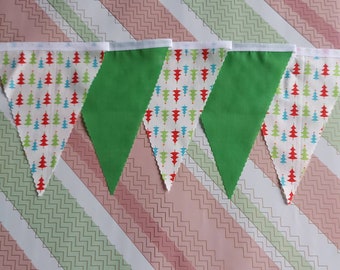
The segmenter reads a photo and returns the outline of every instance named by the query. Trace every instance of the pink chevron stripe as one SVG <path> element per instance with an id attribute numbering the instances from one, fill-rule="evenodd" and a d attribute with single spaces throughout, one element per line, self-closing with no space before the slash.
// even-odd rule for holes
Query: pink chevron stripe
<path id="1" fill-rule="evenodd" d="M 17 244 L 5 227 L 0 223 L 0 270 L 21 270 L 36 269 L 32 263 L 21 248 Z"/>
<path id="2" fill-rule="evenodd" d="M 161 4 L 156 0 L 146 0 L 142 1 L 136 0 L 100 0 L 102 3 L 131 34 L 134 38 L 139 39 L 166 38 L 171 38 L 175 41 L 191 41 L 195 40 L 191 33 L 185 29 L 177 19 Z"/>
<path id="3" fill-rule="evenodd" d="M 300 0 L 287 0 L 281 1 L 269 0 L 265 1 L 274 9 L 285 19 L 298 31 L 314 45 L 317 47 L 340 47 L 340 41 L 339 32 L 332 25 L 327 22 L 318 14 L 320 11 L 317 12 L 313 10 L 305 3 Z"/>
<path id="4" fill-rule="evenodd" d="M 143 231 L 139 225 L 135 222 L 133 217 L 125 210 L 117 196 L 111 196 L 108 191 L 105 180 L 100 168 L 98 160 L 96 156 L 92 145 L 81 121 L 77 121 L 76 126 L 73 130 L 69 139 L 67 146 L 64 151 L 62 157 L 74 171 L 87 187 L 95 196 L 112 217 L 116 220 L 127 235 L 135 244 L 140 251 L 155 269 L 173 269 L 173 265 L 169 262 L 172 258 L 168 258 L 168 254 L 163 254 L 154 243 L 150 242 L 150 236 Z M 140 173 L 134 174 L 137 169 L 131 166 L 125 169 L 123 178 L 133 177 L 138 179 Z M 123 194 L 126 189 L 121 180 L 117 186 L 115 194 Z M 141 139 L 137 138 L 136 141 L 141 141 L 142 145 L 149 142 L 145 136 Z M 134 198 L 125 197 L 120 199 L 126 200 L 137 200 Z M 168 248 L 173 248 L 175 245 L 168 243 Z"/>
<path id="5" fill-rule="evenodd" d="M 67 37 L 58 27 L 46 14 L 38 5 L 34 0 L 17 0 L 13 1 L 1 1 L 0 15 L 5 15 L 5 20 L 11 22 L 12 28 L 18 29 L 18 37 L 14 37 L 13 41 L 23 41 L 20 39 L 24 38 L 25 41 L 70 41 Z"/>
<path id="6" fill-rule="evenodd" d="M 337 176 L 330 172 L 326 165 L 314 156 L 313 155 L 310 164 L 301 183 L 298 188 L 296 195 L 295 194 L 294 202 L 300 209 L 328 238 L 331 242 L 335 244 L 338 249 L 340 248 L 340 226 L 339 228 L 340 220 L 340 180 Z"/>

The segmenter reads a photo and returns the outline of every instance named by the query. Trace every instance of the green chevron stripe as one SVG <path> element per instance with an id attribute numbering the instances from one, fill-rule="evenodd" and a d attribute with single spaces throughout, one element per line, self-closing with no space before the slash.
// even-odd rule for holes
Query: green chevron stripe
<path id="1" fill-rule="evenodd" d="M 85 42 L 87 42 L 94 41 L 92 42 L 100 41 L 98 37 L 94 34 L 80 18 L 71 8 L 72 7 L 68 6 L 66 2 L 62 0 L 47 0 L 49 3 L 63 18 Z"/>
<path id="2" fill-rule="evenodd" d="M 239 0 L 217 0 L 213 1 L 199 0 L 183 0 L 196 14 L 199 17 L 222 39 L 231 40 L 241 42 L 269 42 L 286 43 L 284 39 L 268 24 L 257 14 L 243 1 Z"/>
<path id="3" fill-rule="evenodd" d="M 340 152 L 340 136 L 339 138 L 340 130 L 340 100 L 339 97 L 333 109 L 330 117 L 322 134 L 322 137 L 326 139 L 333 147 L 335 147 L 338 152 Z"/>
<path id="4" fill-rule="evenodd" d="M 258 229 L 271 243 L 289 263 L 297 269 L 312 269 L 312 267 L 306 260 L 273 224 L 260 211 L 247 197 L 246 195 L 242 193 L 240 189 L 236 188 L 232 200 L 233 202 L 249 219 Z M 212 160 L 200 149 L 196 143 L 191 142 L 187 152 L 191 157 L 207 174 L 214 182 L 217 185 L 225 192 L 220 175 L 218 174 L 216 166 Z"/>
<path id="5" fill-rule="evenodd" d="M 4 114 L 0 111 L 0 189 L 19 212 L 49 249 L 53 255 L 64 269 L 132 269 L 124 260 L 124 259 L 108 241 L 91 219 L 78 204 L 77 202 L 62 185 L 60 181 L 53 176 L 50 182 L 48 188 L 42 197 L 38 197 L 35 191 L 32 179 L 30 175 L 29 166 L 25 158 L 17 132 L 7 119 L 5 119 Z"/>

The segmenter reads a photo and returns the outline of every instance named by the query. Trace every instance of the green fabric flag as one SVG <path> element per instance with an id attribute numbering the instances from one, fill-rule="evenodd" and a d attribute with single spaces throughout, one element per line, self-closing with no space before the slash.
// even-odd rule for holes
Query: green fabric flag
<path id="1" fill-rule="evenodd" d="M 92 141 L 104 175 L 109 189 L 109 193 L 113 194 L 127 159 L 142 120 L 144 114 L 154 89 L 166 55 L 169 47 L 159 47 L 157 48 L 147 48 L 132 50 L 127 50 L 106 52 L 104 56 L 104 60 L 98 73 L 92 84 L 82 111 L 84 121 L 87 129 Z"/>
<path id="2" fill-rule="evenodd" d="M 217 167 L 221 175 L 229 199 L 233 193 L 244 166 L 267 110 L 278 86 L 282 75 L 291 56 L 291 52 L 238 51 L 228 52 L 228 56 L 222 67 L 201 117 L 201 120 L 215 159 Z"/>

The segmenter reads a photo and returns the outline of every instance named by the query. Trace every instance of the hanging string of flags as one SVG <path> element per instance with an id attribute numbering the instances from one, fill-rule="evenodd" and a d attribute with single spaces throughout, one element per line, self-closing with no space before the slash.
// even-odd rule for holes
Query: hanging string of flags
<path id="1" fill-rule="evenodd" d="M 113 195 L 141 122 L 144 124 L 162 180 L 167 191 L 176 181 L 176 176 L 197 125 L 201 124 L 208 139 L 218 169 L 221 175 L 227 195 L 231 197 L 256 137 L 260 129 L 267 146 L 287 203 L 291 203 L 326 123 L 339 96 L 340 74 L 340 50 L 328 50 L 300 48 L 291 45 L 273 44 L 236 44 L 228 41 L 210 42 L 173 42 L 169 40 L 146 40 L 120 43 L 0 43 L 0 74 L 2 86 L 29 164 L 37 195 L 43 194 L 63 151 L 78 116 L 82 112 L 84 122 L 93 144 L 110 192 Z"/>

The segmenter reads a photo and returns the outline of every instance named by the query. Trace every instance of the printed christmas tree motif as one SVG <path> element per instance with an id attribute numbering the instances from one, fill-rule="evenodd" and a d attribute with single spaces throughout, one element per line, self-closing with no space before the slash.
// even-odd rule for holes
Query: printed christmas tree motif
<path id="1" fill-rule="evenodd" d="M 12 62 L 11 63 L 11 68 L 14 69 L 15 69 L 17 64 L 15 59 L 13 58 Z"/>
<path id="2" fill-rule="evenodd" d="M 13 110 L 14 105 L 12 100 L 10 100 L 8 104 L 10 109 Z"/>
<path id="3" fill-rule="evenodd" d="M 51 104 L 51 98 L 49 93 L 47 91 L 44 97 L 43 102 L 44 105 L 48 105 Z"/>
<path id="4" fill-rule="evenodd" d="M 42 58 L 40 58 L 38 66 L 38 68 L 43 69 L 44 67 L 44 63 Z"/>
<path id="5" fill-rule="evenodd" d="M 188 65 L 184 65 L 183 67 L 184 75 L 186 76 L 187 75 L 189 70 L 189 66 Z"/>
<path id="6" fill-rule="evenodd" d="M 71 104 L 75 105 L 78 104 L 78 97 L 77 92 L 74 91 L 72 95 L 71 102 Z"/>
<path id="7" fill-rule="evenodd" d="M 301 138 L 306 139 L 310 138 L 309 137 L 309 134 L 307 124 L 305 123 L 302 130 L 301 134 Z"/>
<path id="8" fill-rule="evenodd" d="M 317 69 L 316 69 L 314 73 L 313 79 L 316 80 L 320 79 L 319 78 L 319 73 Z"/>
<path id="9" fill-rule="evenodd" d="M 284 176 L 282 175 L 280 179 L 280 183 L 283 187 L 284 185 L 285 187 L 286 183 Z"/>
<path id="10" fill-rule="evenodd" d="M 55 132 L 52 138 L 52 144 L 51 145 L 55 147 L 59 146 L 59 138 L 57 132 Z"/>
<path id="11" fill-rule="evenodd" d="M 34 65 L 38 62 L 37 61 L 36 55 L 34 51 L 32 51 L 29 62 L 29 64 Z"/>
<path id="12" fill-rule="evenodd" d="M 291 95 L 295 96 L 299 95 L 299 92 L 298 87 L 296 83 L 295 82 L 292 88 Z"/>
<path id="13" fill-rule="evenodd" d="M 1 77 L 1 81 L 3 85 L 6 85 L 8 80 L 7 77 L 7 75 L 5 71 L 4 73 Z"/>
<path id="14" fill-rule="evenodd" d="M 170 58 L 172 54 L 172 50 L 168 50 L 165 56 L 165 62 L 168 63 Z"/>
<path id="15" fill-rule="evenodd" d="M 174 77 L 176 81 L 177 83 L 180 78 L 181 74 L 181 70 L 177 68 L 177 69 L 174 70 Z"/>
<path id="16" fill-rule="evenodd" d="M 154 126 L 153 131 L 153 135 L 154 133 L 155 137 L 157 137 L 159 132 L 159 127 L 158 126 Z"/>
<path id="17" fill-rule="evenodd" d="M 295 138 L 299 137 L 297 135 L 296 126 L 293 124 L 291 127 L 289 134 L 289 137 L 294 139 Z"/>
<path id="18" fill-rule="evenodd" d="M 89 74 L 87 68 L 83 75 L 82 82 L 85 83 L 89 83 L 90 81 L 90 79 Z"/>
<path id="19" fill-rule="evenodd" d="M 63 64 L 64 62 L 63 53 L 62 52 L 58 52 L 57 55 L 56 63 L 59 65 Z"/>
<path id="20" fill-rule="evenodd" d="M 65 67 L 68 68 L 72 67 L 71 66 L 71 62 L 69 58 L 70 57 L 68 57 L 65 63 Z"/>
<path id="21" fill-rule="evenodd" d="M 318 99 L 318 96 L 316 90 L 313 92 L 312 100 L 315 101 L 319 100 Z"/>
<path id="22" fill-rule="evenodd" d="M 326 64 L 324 64 L 322 70 L 322 74 L 320 75 L 326 76 L 330 75 L 329 72 L 328 65 Z"/>
<path id="23" fill-rule="evenodd" d="M 16 88 L 15 87 L 14 81 L 15 80 L 11 79 L 9 84 L 9 88 L 12 89 Z"/>
<path id="24" fill-rule="evenodd" d="M 163 166 L 164 166 L 167 158 L 167 152 L 163 151 L 161 152 L 160 153 L 160 157 L 162 165 Z"/>
<path id="25" fill-rule="evenodd" d="M 35 162 L 34 161 L 31 167 L 31 172 L 33 175 L 33 173 L 37 172 L 37 170 Z"/>
<path id="26" fill-rule="evenodd" d="M 335 65 L 334 71 L 333 72 L 333 76 L 340 76 L 340 67 L 338 63 L 338 61 Z"/>
<path id="27" fill-rule="evenodd" d="M 63 106 L 64 110 L 66 108 L 69 108 L 69 103 L 67 97 L 64 101 Z"/>
<path id="28" fill-rule="evenodd" d="M 282 94 L 281 89 L 280 87 L 277 87 L 275 94 L 278 95 Z"/>
<path id="29" fill-rule="evenodd" d="M 36 81 L 35 77 L 35 73 L 32 71 L 29 78 L 28 84 L 31 86 L 35 85 Z"/>
<path id="30" fill-rule="evenodd" d="M 68 123 L 66 119 L 64 117 L 64 119 L 62 123 L 62 127 L 63 129 L 67 129 L 68 127 Z"/>
<path id="31" fill-rule="evenodd" d="M 104 51 L 101 51 L 100 54 L 100 63 L 102 63 L 104 58 Z"/>
<path id="32" fill-rule="evenodd" d="M 37 86 L 38 89 L 42 89 L 43 88 L 43 84 L 41 79 L 39 79 Z"/>
<path id="33" fill-rule="evenodd" d="M 88 64 L 92 63 L 91 62 L 91 59 L 90 54 L 87 50 L 84 54 L 84 58 L 83 63 Z"/>
<path id="34" fill-rule="evenodd" d="M 47 164 L 46 159 L 44 155 L 43 154 L 40 158 L 39 165 L 38 167 L 41 169 L 43 169 L 47 167 Z"/>
<path id="35" fill-rule="evenodd" d="M 286 164 L 287 162 L 286 156 L 284 152 L 283 152 L 280 159 L 280 163 L 282 164 Z M 282 182 L 281 183 L 282 185 Z"/>
<path id="36" fill-rule="evenodd" d="M 193 82 L 195 81 L 197 76 L 197 71 L 199 70 L 195 69 L 191 69 L 190 72 L 191 78 Z"/>
<path id="37" fill-rule="evenodd" d="M 26 116 L 24 125 L 27 126 L 31 126 L 32 124 L 32 119 L 31 112 L 29 111 Z"/>
<path id="38" fill-rule="evenodd" d="M 294 65 L 294 67 L 292 71 L 292 74 L 297 75 L 301 74 L 300 73 L 300 67 L 298 63 L 296 62 Z"/>
<path id="39" fill-rule="evenodd" d="M 206 80 L 208 76 L 208 72 L 209 70 L 205 68 L 201 69 L 201 76 L 203 81 L 207 81 Z"/>
<path id="40" fill-rule="evenodd" d="M 79 79 L 78 74 L 76 71 L 73 73 L 72 82 L 74 84 L 75 84 L 79 83 Z"/>
<path id="41" fill-rule="evenodd" d="M 336 83 L 333 89 L 332 93 L 332 97 L 338 97 L 339 95 L 339 87 L 337 83 Z"/>
<path id="42" fill-rule="evenodd" d="M 192 50 L 191 51 L 192 60 L 195 64 L 195 62 L 197 59 L 198 54 L 198 50 L 196 49 L 194 49 Z"/>
<path id="43" fill-rule="evenodd" d="M 169 69 L 165 69 L 163 72 L 163 74 L 165 82 L 167 82 L 169 79 L 170 74 L 170 70 Z"/>
<path id="44" fill-rule="evenodd" d="M 171 153 L 171 158 L 173 165 L 176 165 L 178 158 L 179 152 L 174 151 L 172 152 Z M 174 181 L 174 177 L 172 177 L 173 179 Z"/>
<path id="45" fill-rule="evenodd" d="M 287 136 L 285 131 L 284 130 L 281 136 L 281 140 L 282 142 L 286 142 L 287 140 Z"/>
<path id="46" fill-rule="evenodd" d="M 49 65 L 53 64 L 53 55 L 50 51 L 47 53 L 46 62 L 45 63 Z"/>
<path id="47" fill-rule="evenodd" d="M 9 65 L 10 62 L 7 50 L 4 54 L 2 63 L 4 66 Z"/>
<path id="48" fill-rule="evenodd" d="M 164 130 L 162 130 L 161 133 L 161 140 L 163 144 L 164 146 L 166 141 L 167 141 L 168 131 Z"/>
<path id="49" fill-rule="evenodd" d="M 39 193 L 40 190 L 40 192 L 44 190 L 45 190 L 45 183 L 43 177 L 41 177 L 38 182 L 37 186 L 36 187 L 37 192 Z"/>
<path id="50" fill-rule="evenodd" d="M 293 183 L 296 182 L 296 178 L 294 169 L 291 169 L 289 173 L 288 179 L 288 183 L 289 182 Z"/>
<path id="51" fill-rule="evenodd" d="M 176 61 L 179 62 L 181 58 L 182 52 L 182 50 L 180 49 L 175 49 L 174 51 L 175 53 L 174 54 L 176 58 Z"/>
<path id="52" fill-rule="evenodd" d="M 290 149 L 289 155 L 289 159 L 292 160 L 296 160 L 297 158 L 296 150 L 295 149 L 293 145 Z"/>
<path id="53" fill-rule="evenodd" d="M 21 52 L 18 60 L 18 64 L 25 64 L 26 63 L 25 59 L 26 60 L 24 52 Z"/>
<path id="54" fill-rule="evenodd" d="M 298 116 L 299 114 L 298 113 L 298 109 L 296 104 L 294 103 L 292 106 L 291 110 L 289 111 L 291 112 L 290 115 L 294 117 Z"/>
<path id="55" fill-rule="evenodd" d="M 24 104 L 23 101 L 23 94 L 22 96 L 21 92 L 19 92 L 18 96 L 17 96 L 15 104 L 19 106 L 23 105 Z"/>
<path id="56" fill-rule="evenodd" d="M 275 115 L 280 115 L 280 108 L 277 100 L 274 106 L 273 113 Z"/>
<path id="57" fill-rule="evenodd" d="M 320 117 L 327 118 L 328 117 L 328 113 L 327 108 L 324 104 L 321 108 L 320 115 Z"/>
<path id="58" fill-rule="evenodd" d="M 204 103 L 207 99 L 208 93 L 208 90 L 206 89 L 201 89 L 200 92 L 201 99 Z"/>
<path id="59" fill-rule="evenodd" d="M 39 122 L 37 118 L 34 124 L 34 130 L 39 130 Z"/>
<path id="60" fill-rule="evenodd" d="M 274 145 L 271 152 L 271 157 L 274 159 L 278 158 L 278 149 L 275 143 L 274 144 Z"/>
<path id="61" fill-rule="evenodd" d="M 285 79 L 290 78 L 290 71 L 287 69 L 285 72 L 284 77 Z"/>
<path id="62" fill-rule="evenodd" d="M 186 116 L 186 114 L 188 107 L 185 105 L 183 105 L 181 109 L 182 111 L 183 116 Z"/>
<path id="63" fill-rule="evenodd" d="M 56 166 L 57 162 L 57 158 L 55 153 L 54 153 L 51 159 L 50 167 L 53 168 Z"/>
<path id="64" fill-rule="evenodd" d="M 180 92 L 182 91 L 178 89 L 174 89 L 176 90 L 173 90 L 173 97 L 175 102 L 177 103 L 180 97 Z"/>
<path id="65" fill-rule="evenodd" d="M 15 115 L 14 122 L 16 126 L 20 126 L 21 124 L 21 117 L 19 113 L 18 113 Z"/>
<path id="66" fill-rule="evenodd" d="M 73 61 L 71 61 L 75 64 L 79 64 L 80 62 L 79 52 L 78 54 L 77 50 L 74 54 Z"/>
<path id="67" fill-rule="evenodd" d="M 173 143 L 176 144 L 177 141 L 179 136 L 179 131 L 175 130 L 171 131 L 171 133 L 173 135 L 171 135 Z"/>
<path id="68" fill-rule="evenodd" d="M 169 115 L 169 111 L 164 109 L 165 110 L 161 110 L 163 111 L 161 112 L 163 124 L 164 124 L 164 126 L 167 121 Z"/>
<path id="69" fill-rule="evenodd" d="M 307 161 L 308 160 L 309 160 L 307 149 L 305 144 L 303 148 L 302 147 L 301 156 L 301 160 Z"/>
<path id="70" fill-rule="evenodd" d="M 49 118 L 47 113 L 46 111 L 43 115 L 41 124 L 45 126 L 48 125 L 49 125 Z"/>
<path id="71" fill-rule="evenodd" d="M 151 119 L 153 110 L 149 109 L 147 109 L 145 114 L 145 118 L 148 123 Z"/>
<path id="72" fill-rule="evenodd" d="M 32 145 L 32 149 L 31 147 L 32 151 L 37 151 L 38 149 L 38 144 L 36 140 L 35 139 Z"/>
<path id="73" fill-rule="evenodd" d="M 65 89 L 70 88 L 70 83 L 68 77 L 65 82 L 64 88 L 67 88 Z"/>
<path id="74" fill-rule="evenodd" d="M 316 144 L 317 140 L 317 138 L 315 133 L 314 131 L 311 137 L 311 143 Z"/>
<path id="75" fill-rule="evenodd" d="M 288 89 L 285 89 L 283 97 L 286 99 L 289 99 L 289 96 Z"/>
<path id="76" fill-rule="evenodd" d="M 56 76 L 56 79 L 55 84 L 58 85 L 62 85 L 63 84 L 62 75 L 61 71 L 59 70 Z"/>
<path id="77" fill-rule="evenodd" d="M 178 121 L 180 111 L 181 110 L 176 109 L 172 110 L 172 114 L 173 120 L 175 123 Z"/>
<path id="78" fill-rule="evenodd" d="M 49 71 L 46 75 L 44 84 L 48 85 L 52 84 L 52 76 L 50 72 Z"/>
<path id="79" fill-rule="evenodd" d="M 59 89 L 55 97 L 54 102 L 55 105 L 60 105 L 62 103 L 62 99 L 61 94 Z"/>
<path id="80" fill-rule="evenodd" d="M 59 125 L 60 123 L 60 117 L 58 112 L 57 110 L 54 114 L 52 122 L 53 125 Z"/>
<path id="81" fill-rule="evenodd" d="M 305 65 L 304 71 L 304 75 L 311 75 L 312 73 L 312 71 L 311 66 L 309 61 L 307 61 Z"/>
<path id="82" fill-rule="evenodd" d="M 197 96 L 197 91 L 195 89 L 191 89 L 190 91 L 190 95 L 192 104 L 195 102 L 196 94 Z"/>
<path id="83" fill-rule="evenodd" d="M 41 102 L 39 98 L 38 97 L 35 107 L 36 109 L 40 109 L 41 107 Z"/>
<path id="84" fill-rule="evenodd" d="M 205 62 L 208 58 L 209 53 L 209 49 L 202 49 L 202 57 Z"/>
<path id="85" fill-rule="evenodd" d="M 72 112 L 69 121 L 70 119 L 69 124 L 74 125 L 76 122 L 77 117 L 76 116 L 75 112 Z"/>
<path id="86" fill-rule="evenodd" d="M 84 104 L 86 100 L 87 96 L 87 89 L 85 89 L 85 90 L 82 97 L 82 104 Z"/>
<path id="87" fill-rule="evenodd" d="M 324 83 L 323 85 L 320 93 L 320 96 L 325 97 L 329 96 L 328 95 L 328 92 L 327 87 Z"/>
<path id="88" fill-rule="evenodd" d="M 312 117 L 312 121 L 315 122 L 319 121 L 318 120 L 318 116 L 316 111 L 315 110 Z"/>
<path id="89" fill-rule="evenodd" d="M 311 116 L 310 115 L 309 107 L 307 103 L 306 102 L 303 108 L 303 114 L 301 114 L 305 117 Z"/>
<path id="90" fill-rule="evenodd" d="M 191 123 L 192 125 L 195 120 L 196 114 L 196 110 L 192 109 L 190 110 L 189 111 L 189 115 Z"/>
<path id="91" fill-rule="evenodd" d="M 282 120 L 288 120 L 288 114 L 286 109 L 284 109 L 282 116 Z"/>
<path id="92" fill-rule="evenodd" d="M 48 141 L 47 136 L 44 132 L 41 138 L 40 143 L 39 145 L 43 147 L 48 146 Z M 45 161 L 45 158 L 44 159 Z"/>
<path id="93" fill-rule="evenodd" d="M 303 96 L 307 97 L 310 96 L 310 91 L 309 86 L 307 81 L 305 85 L 304 84 L 303 92 Z"/>
<path id="94" fill-rule="evenodd" d="M 23 143 L 23 147 L 27 147 L 26 148 L 31 146 L 31 142 L 29 134 L 27 133 L 24 138 Z"/>
<path id="95" fill-rule="evenodd" d="M 24 75 L 22 72 L 20 72 L 17 82 L 18 85 L 24 85 L 25 84 Z"/>
<path id="96" fill-rule="evenodd" d="M 273 126 L 272 132 L 271 135 L 275 137 L 278 137 L 279 135 L 279 130 L 277 122 L 275 122 Z"/>
<path id="97" fill-rule="evenodd" d="M 223 48 L 219 48 L 218 52 L 220 60 L 221 61 L 223 61 L 225 58 L 226 54 L 226 50 Z"/>
<path id="98" fill-rule="evenodd" d="M 187 130 L 187 126 L 182 126 L 181 129 L 181 135 L 184 137 L 186 134 Z"/>

